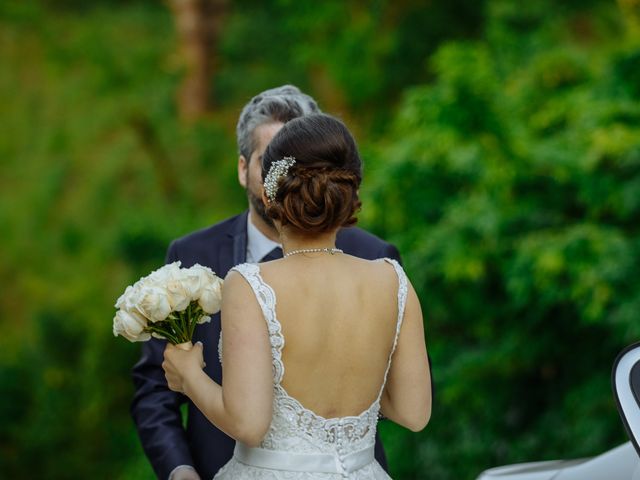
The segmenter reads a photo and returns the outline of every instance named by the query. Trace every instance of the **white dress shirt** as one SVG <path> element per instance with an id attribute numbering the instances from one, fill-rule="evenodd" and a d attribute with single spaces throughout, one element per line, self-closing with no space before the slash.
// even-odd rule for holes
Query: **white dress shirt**
<path id="1" fill-rule="evenodd" d="M 247 237 L 246 258 L 246 262 L 251 263 L 259 263 L 263 257 L 269 253 L 276 247 L 282 248 L 280 244 L 270 239 L 261 232 L 251 221 L 251 217 L 250 213 L 247 217 Z"/>

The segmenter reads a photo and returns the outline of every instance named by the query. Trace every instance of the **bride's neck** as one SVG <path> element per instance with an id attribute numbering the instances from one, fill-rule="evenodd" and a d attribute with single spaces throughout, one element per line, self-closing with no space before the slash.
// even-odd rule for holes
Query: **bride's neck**
<path id="1" fill-rule="evenodd" d="M 280 238 L 283 249 L 285 253 L 295 250 L 318 248 L 334 248 L 335 246 L 337 230 L 335 231 L 310 236 L 300 235 L 293 232 L 288 229 L 283 229 L 280 233 Z"/>

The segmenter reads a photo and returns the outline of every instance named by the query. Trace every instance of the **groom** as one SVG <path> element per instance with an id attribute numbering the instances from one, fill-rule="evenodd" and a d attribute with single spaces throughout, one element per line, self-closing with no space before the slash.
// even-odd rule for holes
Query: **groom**
<path id="1" fill-rule="evenodd" d="M 173 241 L 167 252 L 167 262 L 181 261 L 184 268 L 197 263 L 210 267 L 223 278 L 232 267 L 245 262 L 260 262 L 283 257 L 277 233 L 272 223 L 265 213 L 261 198 L 261 157 L 268 143 L 284 124 L 294 118 L 319 111 L 316 101 L 293 86 L 287 85 L 263 92 L 255 97 L 244 107 L 237 125 L 237 137 L 239 150 L 238 169 L 238 180 L 247 193 L 249 209 L 238 215 Z M 232 456 L 235 442 L 211 424 L 186 396 L 169 390 L 161 366 L 166 342 L 156 339 L 142 343 L 142 353 L 132 372 L 135 389 L 131 410 L 144 450 L 158 478 L 165 480 L 209 480 Z M 395 247 L 356 227 L 349 227 L 338 232 L 336 246 L 349 254 L 367 259 L 387 257 L 399 260 L 399 253 Z M 218 355 L 218 343 L 220 335 L 220 318 L 218 313 L 210 322 L 197 327 L 193 341 L 201 341 L 204 345 L 205 372 L 220 384 L 222 373 Z M 378 439 L 376 446 L 376 458 L 386 468 L 384 452 Z M 181 408 L 186 403 L 188 414 L 185 428 L 182 421 Z"/>

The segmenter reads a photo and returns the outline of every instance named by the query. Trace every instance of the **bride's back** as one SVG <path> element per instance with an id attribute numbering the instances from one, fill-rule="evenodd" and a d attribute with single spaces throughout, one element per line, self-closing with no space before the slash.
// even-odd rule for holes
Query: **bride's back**
<path id="1" fill-rule="evenodd" d="M 282 356 L 285 369 L 282 385 L 289 394 L 313 412 L 326 418 L 359 415 L 376 400 L 381 387 L 395 335 L 398 312 L 397 298 L 398 278 L 392 266 L 385 261 L 369 261 L 343 254 L 318 253 L 311 255 L 294 255 L 285 259 L 261 265 L 263 279 L 273 288 L 276 298 L 276 312 L 285 341 Z"/>
<path id="2" fill-rule="evenodd" d="M 421 428 L 426 421 L 430 399 L 429 376 L 420 306 L 415 292 L 410 285 L 402 290 L 403 322 L 385 390 L 379 402 L 375 402 L 382 386 L 398 323 L 398 276 L 407 285 L 406 278 L 400 268 L 383 261 L 367 261 L 343 254 L 316 253 L 296 254 L 260 266 L 262 277 L 274 290 L 276 298 L 276 315 L 281 325 L 285 345 L 281 353 L 285 371 L 280 385 L 306 408 L 325 418 L 354 416 L 380 408 L 384 415 L 410 428 Z M 264 217 L 270 219 L 278 232 L 284 251 L 290 253 L 303 249 L 327 249 L 336 246 L 338 229 L 354 225 L 361 205 L 358 194 L 362 175 L 362 163 L 353 138 L 342 122 L 326 115 L 315 114 L 288 121 L 274 137 L 263 153 L 262 160 Z M 276 374 L 280 366 L 276 358 Z"/>

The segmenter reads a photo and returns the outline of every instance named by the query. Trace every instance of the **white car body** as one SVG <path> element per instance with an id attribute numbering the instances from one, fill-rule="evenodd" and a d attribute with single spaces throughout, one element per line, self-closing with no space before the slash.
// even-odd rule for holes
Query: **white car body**
<path id="1" fill-rule="evenodd" d="M 525 463 L 493 468 L 482 473 L 476 480 L 640 480 L 640 460 L 632 444 L 629 442 L 600 455 L 590 458 L 575 460 L 561 460 Z"/>
<path id="2" fill-rule="evenodd" d="M 638 442 L 640 435 L 640 342 L 628 347 L 619 354 L 614 364 L 612 375 L 613 390 L 621 417 L 631 441 L 595 457 L 585 459 L 548 461 L 524 463 L 490 469 L 482 473 L 476 480 L 640 480 L 640 448 Z"/>

